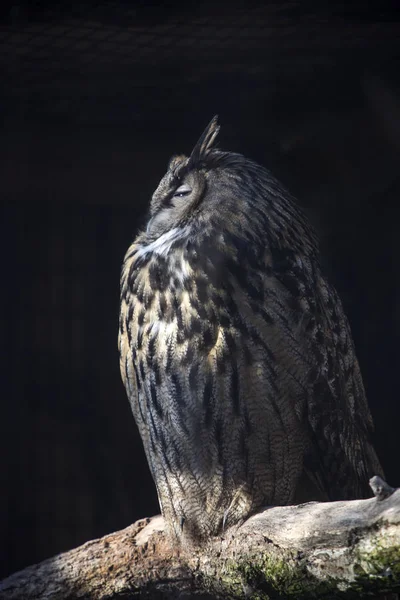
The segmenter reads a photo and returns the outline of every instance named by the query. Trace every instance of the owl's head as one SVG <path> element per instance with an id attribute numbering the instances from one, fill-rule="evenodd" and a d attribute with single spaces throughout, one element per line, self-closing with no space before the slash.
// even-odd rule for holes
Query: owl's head
<path id="1" fill-rule="evenodd" d="M 316 244 L 313 232 L 301 211 L 285 188 L 274 178 L 268 170 L 240 154 L 218 150 L 213 145 L 220 129 L 215 115 L 188 156 L 180 155 L 170 159 L 167 172 L 160 182 L 152 197 L 150 208 L 150 217 L 143 242 L 150 245 L 160 238 L 170 240 L 188 236 L 193 240 L 197 232 L 201 238 L 217 230 L 238 236 L 251 243 L 299 246 L 313 251 Z"/>
<path id="2" fill-rule="evenodd" d="M 210 209 L 213 210 L 228 194 L 228 189 L 232 197 L 235 175 L 235 171 L 228 166 L 247 160 L 242 155 L 219 151 L 214 147 L 214 143 L 220 129 L 216 115 L 206 128 L 191 152 L 190 156 L 180 155 L 173 156 L 169 163 L 167 172 L 160 182 L 152 197 L 150 208 L 150 220 L 147 227 L 147 235 L 156 238 L 172 228 L 185 225 L 190 221 L 194 222 Z"/>

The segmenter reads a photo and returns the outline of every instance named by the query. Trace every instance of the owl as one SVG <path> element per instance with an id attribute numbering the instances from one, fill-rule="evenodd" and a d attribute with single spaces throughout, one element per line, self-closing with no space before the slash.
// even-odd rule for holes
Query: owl
<path id="1" fill-rule="evenodd" d="M 240 522 L 261 507 L 313 500 L 351 499 L 368 495 L 368 478 L 383 473 L 370 440 L 372 423 L 349 326 L 337 293 L 321 271 L 317 237 L 302 211 L 288 192 L 265 168 L 237 153 L 225 152 L 214 148 L 219 127 L 214 116 L 189 156 L 174 156 L 151 199 L 147 225 L 127 251 L 122 267 L 119 346 L 121 374 L 157 489 L 161 509 L 173 538 L 182 543 L 198 544 Z"/>

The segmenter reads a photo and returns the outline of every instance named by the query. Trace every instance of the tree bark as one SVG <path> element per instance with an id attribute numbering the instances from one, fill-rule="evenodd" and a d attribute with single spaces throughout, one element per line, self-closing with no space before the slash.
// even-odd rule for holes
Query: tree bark
<path id="1" fill-rule="evenodd" d="M 141 520 L 123 530 L 92 541 L 12 575 L 0 583 L 0 600 L 15 600 L 83 598 L 97 600 L 127 598 L 243 598 L 253 596 L 268 598 L 344 598 L 367 594 L 380 594 L 400 589 L 400 489 L 394 490 L 375 477 L 372 486 L 376 495 L 372 499 L 326 503 L 309 503 L 296 506 L 267 508 L 202 547 L 188 551 L 172 546 L 165 532 L 163 518 L 159 516 Z"/>

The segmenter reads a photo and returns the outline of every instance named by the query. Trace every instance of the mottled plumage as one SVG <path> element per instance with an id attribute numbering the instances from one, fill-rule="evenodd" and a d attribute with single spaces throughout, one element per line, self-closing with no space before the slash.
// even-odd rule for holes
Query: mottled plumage
<path id="1" fill-rule="evenodd" d="M 291 196 L 267 170 L 238 154 L 220 151 L 212 147 L 219 128 L 214 117 L 190 155 L 174 157 L 152 198 L 146 231 L 139 234 L 125 256 L 121 278 L 120 351 L 122 376 L 142 439 L 163 512 L 174 536 L 198 542 L 241 520 L 260 507 L 313 499 L 344 499 L 368 495 L 368 477 L 382 472 L 369 438 L 372 424 L 349 327 L 338 294 L 321 273 L 317 240 L 311 226 Z"/>

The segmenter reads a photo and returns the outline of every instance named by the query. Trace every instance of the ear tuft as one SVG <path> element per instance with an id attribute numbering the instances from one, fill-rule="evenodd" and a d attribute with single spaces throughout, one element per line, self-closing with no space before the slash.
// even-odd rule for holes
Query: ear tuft
<path id="1" fill-rule="evenodd" d="M 215 115 L 206 128 L 200 137 L 198 141 L 193 149 L 188 162 L 188 167 L 193 167 L 206 158 L 211 149 L 218 134 L 221 127 L 218 124 L 218 117 L 219 116 Z"/>

